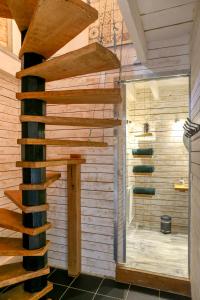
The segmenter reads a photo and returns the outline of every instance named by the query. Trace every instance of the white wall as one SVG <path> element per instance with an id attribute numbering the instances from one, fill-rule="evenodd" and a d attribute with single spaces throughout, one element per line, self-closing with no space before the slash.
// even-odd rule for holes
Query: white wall
<path id="1" fill-rule="evenodd" d="M 192 140 L 192 204 L 191 227 L 191 272 L 192 294 L 192 300 L 200 300 L 200 271 L 199 273 L 200 265 L 200 190 L 199 186 L 200 178 L 200 134 L 196 134 Z M 200 37 L 200 5 L 199 3 L 196 19 L 196 23 L 194 29 L 191 57 L 192 68 L 191 69 L 191 83 L 192 95 L 191 99 L 192 113 L 192 120 L 200 125 L 200 61 L 199 57 Z"/>
<path id="2" fill-rule="evenodd" d="M 115 276 L 114 249 L 114 153 L 113 147 L 114 141 L 113 129 L 104 130 L 99 129 L 92 130 L 92 140 L 102 140 L 103 136 L 105 141 L 109 141 L 109 147 L 106 149 L 85 149 L 85 150 L 61 148 L 56 151 L 60 157 L 70 153 L 81 153 L 86 157 L 87 162 L 82 169 L 82 268 L 84 272 L 102 275 Z M 48 193 L 48 201 L 50 205 L 49 219 L 55 225 L 49 234 L 49 238 L 52 242 L 49 254 L 49 263 L 57 267 L 67 268 L 67 206 L 66 167 L 53 169 L 62 171 L 62 178 L 49 188 Z M 134 47 L 130 44 L 118 49 L 118 56 L 122 55 L 122 62 L 124 66 L 121 76 L 125 79 L 132 78 L 139 76 L 155 75 L 159 72 L 184 70 L 189 68 L 188 55 L 177 55 L 177 50 L 169 57 L 163 54 L 157 49 L 163 49 L 164 45 L 151 44 L 154 56 L 149 57 L 148 66 L 138 65 L 140 66 L 133 65 L 137 58 Z M 119 70 L 105 73 L 96 74 L 54 82 L 47 84 L 47 89 L 52 90 L 109 87 L 113 87 L 120 78 Z M 112 117 L 114 113 L 113 105 L 79 106 L 48 106 L 48 115 L 90 117 Z M 60 138 L 88 139 L 90 131 L 84 128 L 74 128 L 52 127 L 47 127 L 47 137 Z M 16 71 L 20 68 L 20 63 L 16 59 L 8 57 L 0 53 L 0 68 L 6 69 L 6 71 L 14 75 Z M 88 43 L 88 34 L 86 30 L 78 39 L 73 41 L 60 52 L 67 51 L 81 47 Z M 19 36 L 15 26 L 16 34 L 16 39 L 14 43 L 15 53 L 18 54 L 19 44 Z M 48 157 L 55 157 L 55 148 L 48 148 Z M 119 217 L 120 225 L 122 225 L 122 216 L 119 211 Z M 8 188 L 4 185 L 2 189 Z"/>
<path id="3" fill-rule="evenodd" d="M 133 195 L 133 187 L 148 187 L 156 189 L 156 195 L 149 197 L 145 197 L 134 195 L 133 209 L 135 209 L 134 222 L 146 229 L 160 231 L 160 217 L 166 214 L 172 216 L 172 233 L 183 233 L 188 234 L 188 211 L 189 197 L 188 192 L 182 192 L 174 190 L 174 184 L 179 182 L 180 179 L 184 179 L 186 184 L 188 184 L 189 160 L 189 155 L 183 143 L 183 124 L 188 116 L 189 102 L 189 82 L 188 78 L 175 78 L 169 79 L 158 80 L 154 82 L 150 81 L 141 83 L 128 83 L 126 87 L 135 86 L 135 97 L 131 94 L 127 94 L 127 119 L 132 122 L 128 127 L 127 152 L 128 183 L 132 188 L 131 192 Z M 133 167 L 136 165 L 150 165 L 154 166 L 154 172 L 149 175 L 138 175 L 133 173 Z M 132 155 L 132 149 L 137 149 L 140 148 L 152 148 L 155 154 L 149 158 L 139 158 Z M 152 136 L 147 138 L 136 137 L 143 132 L 143 125 L 148 122 Z M 153 83 L 156 89 L 153 97 L 152 91 Z M 177 118 L 179 121 L 175 122 Z"/>
<path id="4" fill-rule="evenodd" d="M 15 210 L 18 208 L 4 195 L 4 190 L 14 189 L 18 189 L 21 182 L 21 174 L 20 170 L 16 166 L 16 161 L 20 159 L 20 148 L 17 144 L 17 138 L 19 138 L 20 130 L 19 114 L 20 112 L 20 104 L 18 100 L 16 100 L 15 94 L 19 88 L 19 81 L 4 71 L 0 70 L 0 208 L 5 208 Z M 16 234 L 13 231 L 0 228 L 0 236 L 12 236 Z M 11 258 L 6 257 L 0 257 L 0 265 L 6 262 Z"/>

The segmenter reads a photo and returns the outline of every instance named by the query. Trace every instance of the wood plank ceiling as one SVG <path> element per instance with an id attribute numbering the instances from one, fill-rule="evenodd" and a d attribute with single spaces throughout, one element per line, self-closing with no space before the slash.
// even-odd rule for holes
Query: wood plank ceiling
<path id="1" fill-rule="evenodd" d="M 197 2 L 196 0 L 147 0 L 137 0 L 139 11 L 141 18 L 145 34 L 146 39 L 148 43 L 155 41 L 167 40 L 172 39 L 180 38 L 182 36 L 190 35 L 193 27 L 194 12 Z"/>

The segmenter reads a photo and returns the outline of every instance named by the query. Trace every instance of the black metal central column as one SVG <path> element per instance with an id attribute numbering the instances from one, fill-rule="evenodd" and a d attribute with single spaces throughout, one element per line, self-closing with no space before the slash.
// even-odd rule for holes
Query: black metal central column
<path id="1" fill-rule="evenodd" d="M 40 145 L 21 145 L 21 157 L 22 161 L 46 161 L 46 146 Z M 21 115 L 36 115 L 41 116 L 46 115 L 46 103 L 43 101 L 35 99 L 24 99 L 21 104 Z M 31 168 L 22 168 L 23 184 L 35 184 L 44 183 L 46 180 L 46 168 L 39 168 L 35 169 Z M 22 191 L 22 201 L 24 206 L 32 206 L 41 205 L 46 203 L 46 190 L 30 190 L 26 191 Z M 22 124 L 22 138 L 45 138 L 45 124 L 34 122 L 26 122 Z M 46 211 L 41 212 L 27 213 L 23 213 L 23 226 L 31 228 L 36 228 L 45 225 L 47 221 Z M 45 80 L 41 78 L 32 76 L 27 76 L 22 78 L 22 92 L 41 91 L 45 91 Z M 27 234 L 23 234 L 23 247 L 29 250 L 38 249 L 46 245 L 46 232 L 44 232 L 35 236 L 31 236 Z M 45 267 L 47 264 L 47 253 L 43 256 L 32 256 L 23 257 L 23 266 L 26 270 L 35 271 Z M 40 291 L 47 285 L 47 276 L 42 276 L 24 282 L 24 288 L 25 290 L 32 293 Z M 44 58 L 40 55 L 33 53 L 27 53 L 23 55 L 22 64 L 22 69 L 24 69 L 38 64 L 43 62 Z M 22 32 L 22 39 L 26 35 Z"/>

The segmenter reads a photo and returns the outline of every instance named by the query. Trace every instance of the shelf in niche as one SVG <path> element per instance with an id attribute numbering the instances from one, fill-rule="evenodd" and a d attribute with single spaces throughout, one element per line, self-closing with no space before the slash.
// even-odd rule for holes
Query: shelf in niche
<path id="1" fill-rule="evenodd" d="M 153 133 L 149 133 L 151 132 L 147 133 L 144 133 L 139 135 L 135 135 L 135 137 L 148 137 L 153 136 Z"/>
<path id="2" fill-rule="evenodd" d="M 132 149 L 132 154 L 135 158 L 136 156 L 141 157 L 145 157 L 143 158 L 147 157 L 148 158 L 153 156 L 154 152 L 153 148 L 138 148 L 136 149 Z"/>
<path id="3" fill-rule="evenodd" d="M 134 193 L 134 197 L 135 196 L 143 198 L 145 197 L 146 198 L 151 198 L 155 195 L 145 194 L 140 194 Z"/>
<path id="4" fill-rule="evenodd" d="M 156 193 L 156 189 L 154 188 L 136 187 L 133 190 L 133 194 L 139 196 L 144 196 L 142 197 L 146 196 L 151 197 L 155 195 Z"/>
<path id="5" fill-rule="evenodd" d="M 144 158 L 149 159 L 153 158 L 153 155 L 134 155 L 133 153 L 133 157 L 136 158 L 142 158 L 140 159 Z"/>
<path id="6" fill-rule="evenodd" d="M 151 176 L 152 178 L 153 173 L 138 173 L 132 172 L 135 174 L 133 175 L 137 177 L 138 176 L 142 177 L 140 176 Z"/>
<path id="7" fill-rule="evenodd" d="M 181 192 L 186 192 L 190 189 L 189 188 L 188 184 L 174 184 L 174 189 Z"/>
<path id="8" fill-rule="evenodd" d="M 152 174 L 155 170 L 154 166 L 150 165 L 137 165 L 133 167 L 133 173 L 137 175 L 137 174 L 141 175 L 139 174 L 146 175 L 152 175 Z"/>

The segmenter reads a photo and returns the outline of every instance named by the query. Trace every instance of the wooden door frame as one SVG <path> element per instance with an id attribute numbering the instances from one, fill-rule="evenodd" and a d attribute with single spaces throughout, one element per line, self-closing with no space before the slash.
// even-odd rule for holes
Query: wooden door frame
<path id="1" fill-rule="evenodd" d="M 125 204 L 126 198 L 123 192 L 115 201 L 118 201 L 118 205 L 116 207 L 119 209 L 121 203 L 123 210 L 121 214 L 124 218 L 121 224 L 124 228 L 120 228 L 119 223 L 120 212 L 115 209 L 115 213 L 117 217 L 117 222 L 115 225 L 115 234 L 118 234 L 117 239 L 115 236 L 115 245 L 114 247 L 117 254 L 115 257 L 116 265 L 116 280 L 122 282 L 129 283 L 141 286 L 158 289 L 165 291 L 173 292 L 181 295 L 190 296 L 190 278 L 185 278 L 175 277 L 162 274 L 153 273 L 126 267 L 125 265 L 126 257 L 126 202 Z M 126 125 L 126 97 L 125 84 L 129 82 L 133 82 L 155 80 L 160 80 L 169 78 L 188 77 L 189 82 L 190 84 L 190 76 L 189 72 L 182 72 L 178 71 L 180 72 L 162 73 L 160 74 L 147 76 L 143 78 L 137 77 L 132 79 L 128 78 L 121 82 L 123 103 L 121 107 L 121 116 L 123 120 L 125 115 L 125 120 L 122 124 L 122 127 Z M 191 190 L 190 188 L 189 199 L 189 212 L 188 219 L 189 217 L 188 240 L 188 257 L 189 275 L 190 273 L 190 243 L 191 221 L 190 214 L 191 216 Z M 127 169 L 124 166 L 126 163 L 126 153 L 123 153 L 122 144 L 118 142 L 118 147 L 121 147 L 118 150 L 118 160 L 121 159 L 125 162 L 121 165 L 117 161 L 118 172 Z M 122 187 L 124 190 L 124 184 L 125 180 L 122 178 L 120 181 L 118 178 L 118 188 Z M 118 133 L 118 140 L 120 140 L 120 134 L 122 134 L 126 131 L 123 127 Z M 191 89 L 189 83 L 189 115 L 190 113 L 190 103 Z M 121 240 L 119 235 L 123 233 L 123 237 Z M 189 160 L 191 160 L 189 154 Z M 121 196 L 124 199 L 120 199 Z M 121 170 L 118 168 L 122 168 Z M 189 171 L 190 173 L 190 166 Z"/>

